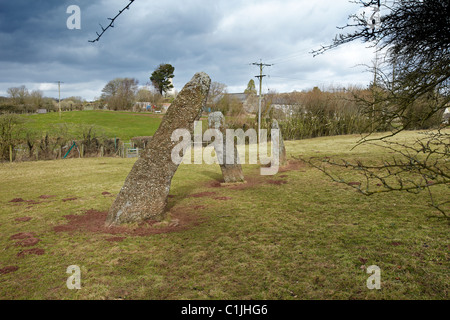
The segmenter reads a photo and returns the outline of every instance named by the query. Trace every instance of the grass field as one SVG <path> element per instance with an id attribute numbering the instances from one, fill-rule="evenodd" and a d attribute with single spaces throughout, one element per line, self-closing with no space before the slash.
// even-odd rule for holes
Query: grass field
<path id="1" fill-rule="evenodd" d="M 133 137 L 142 136 L 152 136 L 158 128 L 161 121 L 162 115 L 158 115 L 146 113 L 118 112 L 107 111 L 74 111 L 70 112 L 63 112 L 60 119 L 59 113 L 55 112 L 44 114 L 25 115 L 23 116 L 31 121 L 26 125 L 31 128 L 36 128 L 43 132 L 50 129 L 52 125 L 64 123 L 79 125 L 94 125 L 108 137 L 111 138 L 117 137 L 123 140 L 129 140 Z"/>
<path id="2" fill-rule="evenodd" d="M 243 165 L 244 173 L 248 183 L 242 187 L 219 186 L 221 175 L 219 165 L 181 165 L 173 179 L 169 201 L 170 217 L 179 219 L 181 225 L 135 226 L 133 230 L 110 233 L 101 228 L 92 228 L 100 214 L 108 210 L 136 159 L 106 158 L 90 158 L 53 161 L 0 164 L 0 236 L 0 299 L 448 299 L 449 279 L 449 261 L 448 222 L 442 215 L 429 207 L 427 194 L 390 193 L 364 197 L 350 187 L 330 181 L 323 173 L 299 161 L 293 162 L 274 176 L 260 176 L 257 165 Z M 358 136 L 341 136 L 285 142 L 289 157 L 327 156 L 341 158 L 380 161 L 387 153 L 367 145 L 350 151 Z M 66 267 L 77 264 L 81 270 L 81 290 L 68 290 Z M 376 264 L 381 270 L 381 290 L 369 290 L 365 284 L 369 276 L 365 268 Z M 86 222 L 77 229 L 64 228 L 75 222 L 77 217 Z M 406 132 L 396 138 L 411 140 L 417 133 Z M 442 197 L 448 189 L 443 187 L 434 191 Z M 138 121 L 150 121 L 147 117 L 131 116 Z M 19 198 L 29 202 L 10 202 Z M 140 235 L 136 230 L 151 231 Z"/>

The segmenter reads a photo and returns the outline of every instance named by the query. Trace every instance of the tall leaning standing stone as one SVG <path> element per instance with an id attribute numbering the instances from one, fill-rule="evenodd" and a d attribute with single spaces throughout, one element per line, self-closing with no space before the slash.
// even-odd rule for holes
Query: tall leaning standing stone
<path id="1" fill-rule="evenodd" d="M 147 146 L 142 156 L 136 161 L 123 186 L 109 211 L 106 221 L 106 226 L 111 226 L 126 223 L 140 222 L 146 220 L 154 220 L 159 221 L 165 218 L 165 210 L 170 189 L 171 181 L 178 167 L 171 159 L 171 153 L 174 146 L 178 143 L 171 140 L 171 135 L 175 129 L 189 129 L 192 135 L 194 127 L 194 121 L 199 120 L 208 94 L 211 81 L 208 75 L 204 73 L 197 73 L 183 88 L 169 108 L 158 129 Z"/>
<path id="2" fill-rule="evenodd" d="M 233 142 L 234 156 L 233 163 L 227 163 L 226 158 L 226 131 L 225 118 L 221 112 L 212 112 L 208 117 L 208 127 L 211 129 L 217 129 L 222 133 L 223 137 L 223 147 L 220 151 L 216 149 L 216 154 L 218 158 L 220 157 L 219 161 L 223 177 L 225 183 L 240 183 L 245 182 L 243 173 L 241 165 L 239 162 L 239 156 L 238 151 L 233 138 Z"/>

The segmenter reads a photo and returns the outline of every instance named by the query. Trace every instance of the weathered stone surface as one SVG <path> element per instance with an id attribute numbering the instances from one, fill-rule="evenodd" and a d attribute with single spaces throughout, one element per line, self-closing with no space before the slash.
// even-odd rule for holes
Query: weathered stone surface
<path id="1" fill-rule="evenodd" d="M 202 109 L 205 105 L 211 81 L 208 75 L 204 73 L 197 73 L 184 87 L 167 111 L 158 129 L 148 144 L 143 154 L 135 163 L 116 199 L 109 211 L 106 221 L 107 226 L 151 220 L 163 221 L 172 178 L 179 165 L 172 162 L 171 153 L 174 146 L 178 143 L 171 140 L 171 135 L 175 129 L 189 129 L 192 135 L 195 121 L 200 119 Z"/>
<path id="2" fill-rule="evenodd" d="M 226 127 L 225 124 L 225 118 L 221 111 L 217 111 L 219 112 L 213 112 L 209 114 L 208 119 L 208 127 L 211 129 L 217 129 L 223 131 L 224 131 Z"/>
<path id="3" fill-rule="evenodd" d="M 284 143 L 282 136 L 281 130 L 277 121 L 278 120 L 273 119 L 272 122 L 272 129 L 278 129 L 279 131 L 279 140 L 278 144 L 279 154 L 279 164 L 281 165 L 285 165 L 287 162 L 286 151 Z"/>
<path id="4" fill-rule="evenodd" d="M 216 154 L 218 158 L 221 157 L 222 161 L 219 160 L 220 165 L 224 180 L 225 183 L 240 183 L 245 182 L 244 177 L 241 166 L 239 162 L 239 156 L 236 144 L 234 144 L 234 158 L 233 163 L 227 163 L 226 158 L 226 129 L 225 118 L 221 112 L 214 112 L 209 115 L 208 120 L 208 125 L 210 129 L 215 129 L 220 130 L 223 136 L 223 150 L 216 150 Z"/>

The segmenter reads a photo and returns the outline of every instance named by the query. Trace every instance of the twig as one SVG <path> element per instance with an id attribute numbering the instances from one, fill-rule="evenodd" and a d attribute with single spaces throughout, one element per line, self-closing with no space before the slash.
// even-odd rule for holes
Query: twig
<path id="1" fill-rule="evenodd" d="M 130 6 L 135 0 L 128 0 L 130 1 L 126 7 L 119 11 L 119 13 L 113 18 L 108 18 L 109 21 L 110 19 L 110 24 L 105 28 L 100 24 L 102 31 L 100 34 L 97 31 L 96 33 L 98 37 L 96 39 L 92 40 L 87 40 L 92 43 L 97 42 L 106 31 L 107 30 L 114 27 L 114 21 L 121 15 L 123 11 L 128 10 Z"/>

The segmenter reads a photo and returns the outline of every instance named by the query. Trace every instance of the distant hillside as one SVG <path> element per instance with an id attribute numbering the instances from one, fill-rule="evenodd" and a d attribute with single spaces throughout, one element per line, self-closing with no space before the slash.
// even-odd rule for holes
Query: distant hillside
<path id="1" fill-rule="evenodd" d="M 63 112 L 60 120 L 58 111 L 45 114 L 22 115 L 29 120 L 28 126 L 39 130 L 43 132 L 50 131 L 54 127 L 61 123 L 86 125 L 94 125 L 103 133 L 108 137 L 112 138 L 116 137 L 125 140 L 129 140 L 134 137 L 141 136 L 150 136 L 154 134 L 159 126 L 162 116 L 143 113 L 104 111 L 81 111 Z"/>

